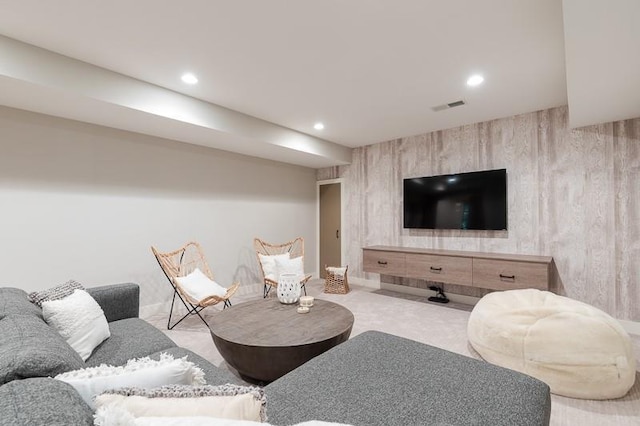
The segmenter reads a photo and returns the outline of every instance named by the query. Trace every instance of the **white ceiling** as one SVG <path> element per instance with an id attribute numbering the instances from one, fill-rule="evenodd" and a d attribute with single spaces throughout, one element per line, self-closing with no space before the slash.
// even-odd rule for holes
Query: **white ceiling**
<path id="1" fill-rule="evenodd" d="M 590 92 L 589 69 L 582 69 L 585 58 L 594 59 L 581 40 L 597 38 L 637 45 L 639 31 L 589 34 L 590 25 L 579 25 L 589 10 L 600 10 L 577 0 L 565 0 L 565 16 L 562 0 L 383 0 L 232 0 L 109 0 L 0 0 L 0 34 L 6 36 L 0 50 L 0 104 L 41 112 L 313 167 L 348 163 L 348 148 L 567 104 L 567 79 L 571 121 L 583 125 L 610 120 L 595 107 L 584 106 L 584 94 Z M 605 85 L 598 98 L 608 95 L 617 106 L 616 119 L 640 116 L 637 90 L 611 96 Z M 611 14 L 611 28 L 637 0 L 602 1 L 609 10 L 618 2 L 620 14 Z M 485 84 L 469 89 L 464 82 L 472 73 L 484 74 Z M 188 87 L 179 80 L 184 71 L 196 73 L 201 83 Z M 467 105 L 434 113 L 432 107 L 463 99 Z M 627 52 L 637 82 L 639 67 L 637 50 Z M 598 81 L 608 81 L 606 66 L 599 67 Z M 565 38 L 571 48 L 565 73 Z M 183 111 L 198 111 L 198 118 L 185 118 Z M 326 125 L 322 132 L 312 129 L 317 120 Z M 89 80 L 104 87 L 102 92 L 88 84 Z M 155 100 L 160 98 L 169 103 L 161 108 Z M 573 110 L 572 97 L 583 107 Z M 180 112 L 165 112 L 179 104 Z M 616 64 L 628 74 L 624 61 Z"/>

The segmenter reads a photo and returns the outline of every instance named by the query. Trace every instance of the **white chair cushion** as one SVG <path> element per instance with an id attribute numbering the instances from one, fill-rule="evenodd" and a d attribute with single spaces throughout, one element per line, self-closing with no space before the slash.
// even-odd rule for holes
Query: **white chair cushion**
<path id="1" fill-rule="evenodd" d="M 532 289 L 492 292 L 484 297 L 474 307 L 468 322 L 468 339 L 472 346 L 486 361 L 536 377 L 549 385 L 552 393 L 575 398 L 592 399 L 609 399 L 623 397 L 633 385 L 635 380 L 635 359 L 629 336 L 615 319 L 593 306 L 548 292 Z"/>
<path id="2" fill-rule="evenodd" d="M 287 259 L 283 259 L 279 258 L 275 259 L 277 274 L 278 279 L 281 274 L 293 274 L 297 275 L 300 280 L 304 277 L 304 270 L 303 259 L 301 256 L 295 258 Z"/>
<path id="3" fill-rule="evenodd" d="M 227 289 L 221 286 L 207 277 L 198 267 L 193 272 L 183 277 L 176 277 L 175 279 L 181 288 L 192 298 L 199 301 L 211 296 L 225 297 Z"/>
<path id="4" fill-rule="evenodd" d="M 285 260 L 290 259 L 290 253 L 286 253 L 278 255 L 266 255 L 258 254 L 259 259 L 264 273 L 265 278 L 269 279 L 273 281 L 277 281 L 279 276 L 279 272 L 276 263 L 276 259 Z"/>

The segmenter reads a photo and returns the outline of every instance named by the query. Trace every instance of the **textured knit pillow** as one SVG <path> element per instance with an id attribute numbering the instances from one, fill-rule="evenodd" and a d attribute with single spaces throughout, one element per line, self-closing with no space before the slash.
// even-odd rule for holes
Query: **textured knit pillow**
<path id="1" fill-rule="evenodd" d="M 200 385 L 206 384 L 203 371 L 192 362 L 187 361 L 187 357 L 176 359 L 171 355 L 163 353 L 157 361 L 147 357 L 130 360 L 123 366 L 114 366 L 104 365 L 67 372 L 54 378 L 71 384 L 91 407 L 95 406 L 93 400 L 95 396 L 109 389 L 115 389 L 125 387 L 153 388 L 166 385 L 175 384 Z"/>
<path id="2" fill-rule="evenodd" d="M 28 299 L 33 303 L 41 307 L 43 301 L 57 300 L 62 299 L 70 295 L 77 289 L 84 290 L 84 287 L 80 283 L 73 280 L 70 280 L 65 283 L 49 289 L 37 292 L 33 292 L 28 295 Z"/>
<path id="3" fill-rule="evenodd" d="M 262 422 L 266 421 L 266 399 L 263 389 L 256 387 L 227 384 L 219 386 L 165 386 L 153 389 L 129 388 L 116 389 L 107 391 L 96 397 L 95 403 L 97 408 L 96 419 L 102 419 L 95 424 L 109 424 L 106 420 L 115 415 L 114 408 L 119 418 L 123 413 L 117 411 L 124 409 L 134 418 L 147 417 L 212 417 L 225 419 L 246 420 Z"/>
<path id="4" fill-rule="evenodd" d="M 57 331 L 80 356 L 85 362 L 97 346 L 110 336 L 110 330 L 104 312 L 95 300 L 86 291 L 77 289 L 70 295 L 62 299 L 45 301 L 42 304 L 42 311 L 44 320 Z"/>

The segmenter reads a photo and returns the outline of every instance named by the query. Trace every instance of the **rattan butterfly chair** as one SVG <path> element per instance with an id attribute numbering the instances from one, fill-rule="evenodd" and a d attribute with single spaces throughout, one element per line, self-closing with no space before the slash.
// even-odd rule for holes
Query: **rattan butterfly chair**
<path id="1" fill-rule="evenodd" d="M 264 281 L 263 294 L 263 298 L 267 297 L 271 289 L 277 287 L 278 279 L 276 275 L 268 273 L 265 269 L 265 265 L 261 256 L 272 256 L 288 254 L 291 259 L 301 257 L 304 261 L 304 240 L 301 236 L 291 241 L 281 244 L 275 244 L 269 243 L 258 238 L 254 238 L 254 246 Z M 301 286 L 306 296 L 306 283 L 311 278 L 311 274 L 303 274 L 300 281 Z"/>
<path id="2" fill-rule="evenodd" d="M 171 252 L 163 253 L 158 251 L 155 247 L 150 247 L 160 266 L 174 290 L 172 302 L 167 328 L 171 330 L 183 320 L 191 315 L 196 315 L 208 326 L 206 322 L 200 313 L 204 308 L 223 302 L 224 308 L 231 307 L 230 297 L 235 293 L 239 286 L 239 282 L 232 284 L 223 296 L 209 294 L 205 291 L 194 291 L 193 286 L 190 293 L 176 278 L 184 277 L 199 269 L 209 280 L 213 281 L 213 275 L 207 263 L 200 245 L 196 242 L 189 242 L 179 249 Z M 176 295 L 188 311 L 185 315 L 171 326 L 171 321 Z"/>

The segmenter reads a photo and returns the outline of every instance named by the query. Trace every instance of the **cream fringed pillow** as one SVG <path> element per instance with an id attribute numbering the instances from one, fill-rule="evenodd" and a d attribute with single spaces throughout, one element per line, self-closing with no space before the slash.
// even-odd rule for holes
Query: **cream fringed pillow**
<path id="1" fill-rule="evenodd" d="M 271 426 L 271 424 L 246 420 L 225 419 L 213 417 L 194 416 L 176 417 L 142 417 L 136 418 L 130 415 L 126 410 L 112 409 L 107 419 L 100 418 L 96 415 L 96 425 L 103 426 Z M 291 426 L 351 426 L 347 424 L 313 420 L 295 424 Z"/>
<path id="2" fill-rule="evenodd" d="M 182 417 L 170 418 L 147 417 L 134 419 L 134 426 L 271 426 L 271 424 L 242 420 L 224 419 L 208 417 Z M 347 424 L 313 420 L 295 424 L 291 426 L 351 426 Z"/>
<path id="3" fill-rule="evenodd" d="M 242 420 L 261 422 L 266 421 L 266 398 L 261 388 L 228 384 L 220 386 L 165 386 L 153 389 L 129 388 L 116 389 L 107 391 L 96 397 L 95 402 L 97 409 L 95 417 L 95 424 L 101 426 L 112 426 L 120 424 L 128 424 L 125 420 L 148 418 L 162 418 L 197 417 Z M 116 420 L 123 423 L 115 423 Z"/>
<path id="4" fill-rule="evenodd" d="M 175 359 L 170 355 L 163 352 L 159 360 L 153 360 L 148 357 L 128 361 L 126 365 L 117 367 L 106 365 L 67 372 L 56 376 L 55 379 L 66 382 L 73 386 L 90 407 L 94 408 L 94 397 L 109 389 L 128 387 L 154 388 L 160 386 L 176 384 L 187 385 L 202 385 L 206 384 L 203 371 L 193 363 L 188 361 L 186 357 Z"/>

